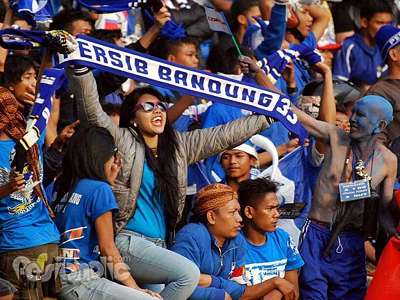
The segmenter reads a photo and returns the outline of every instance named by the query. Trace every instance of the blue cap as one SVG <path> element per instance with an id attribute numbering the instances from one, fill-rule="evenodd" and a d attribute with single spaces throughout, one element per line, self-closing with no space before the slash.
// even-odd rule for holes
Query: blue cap
<path id="1" fill-rule="evenodd" d="M 380 51 L 382 59 L 385 62 L 387 58 L 389 50 L 399 45 L 400 43 L 400 29 L 390 25 L 386 25 L 381 27 L 376 34 L 374 38 L 377 45 Z"/>

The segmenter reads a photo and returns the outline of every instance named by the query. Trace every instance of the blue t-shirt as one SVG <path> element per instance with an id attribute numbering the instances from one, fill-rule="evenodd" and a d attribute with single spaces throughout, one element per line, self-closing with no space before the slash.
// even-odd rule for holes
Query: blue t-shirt
<path id="1" fill-rule="evenodd" d="M 59 258 L 66 268 L 75 271 L 87 267 L 90 262 L 98 261 L 99 251 L 97 234 L 95 228 L 95 222 L 97 218 L 109 211 L 118 210 L 118 206 L 116 202 L 115 197 L 109 184 L 101 181 L 89 179 L 81 179 L 78 183 L 74 191 L 72 196 L 66 205 L 68 194 L 65 195 L 55 209 L 56 217 L 56 224 L 61 234 L 61 238 L 59 248 Z"/>
<path id="2" fill-rule="evenodd" d="M 245 238 L 247 244 L 246 259 L 246 276 L 248 281 L 248 285 L 254 285 L 277 276 L 284 278 L 285 272 L 297 269 L 305 264 L 292 240 L 288 233 L 281 229 L 276 229 L 276 232 L 267 232 L 267 242 L 263 245 L 258 246 L 252 244 Z M 244 236 L 242 232 L 240 233 Z"/>
<path id="3" fill-rule="evenodd" d="M 147 160 L 145 160 L 142 181 L 137 202 L 136 210 L 134 215 L 127 224 L 124 229 L 133 231 L 144 235 L 148 237 L 166 239 L 166 224 L 165 201 L 165 196 L 156 197 L 155 178 L 153 171 L 148 166 Z"/>
<path id="4" fill-rule="evenodd" d="M 0 253 L 11 250 L 25 249 L 51 243 L 58 243 L 59 239 L 59 233 L 54 223 L 51 219 L 48 211 L 42 200 L 33 192 L 32 181 L 30 178 L 26 183 L 24 191 L 16 191 L 4 198 L 0 200 Z M 0 186 L 9 182 L 10 165 L 13 159 L 15 152 L 13 150 L 16 144 L 13 140 L 2 140 L 0 143 Z M 38 142 L 39 148 L 43 142 L 44 134 Z M 39 169 L 42 170 L 42 163 L 40 159 L 39 164 Z"/>

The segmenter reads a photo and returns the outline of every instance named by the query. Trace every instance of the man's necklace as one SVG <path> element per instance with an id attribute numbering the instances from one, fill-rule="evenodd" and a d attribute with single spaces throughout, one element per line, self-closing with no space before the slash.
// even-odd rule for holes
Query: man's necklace
<path id="1" fill-rule="evenodd" d="M 353 152 L 353 181 L 355 181 L 355 175 L 359 176 L 359 178 L 369 180 L 369 181 L 372 179 L 370 175 L 365 170 L 368 165 L 370 161 L 372 161 L 371 166 L 371 174 L 372 176 L 373 166 L 373 160 L 376 148 L 376 146 L 375 146 L 371 154 L 367 158 L 365 162 L 365 164 L 362 158 L 358 160 L 356 154 L 354 146 L 353 148 L 352 146 Z"/>

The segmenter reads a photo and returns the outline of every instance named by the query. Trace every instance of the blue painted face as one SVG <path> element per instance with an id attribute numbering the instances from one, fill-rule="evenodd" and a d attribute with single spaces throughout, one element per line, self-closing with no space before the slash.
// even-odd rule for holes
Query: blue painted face
<path id="1" fill-rule="evenodd" d="M 379 96 L 370 95 L 364 97 L 359 100 L 353 108 L 351 117 L 350 118 L 350 138 L 357 139 L 374 134 L 380 133 L 383 130 L 381 121 L 385 121 L 386 125 L 392 120 L 393 113 L 393 109 L 390 103 L 385 99 Z"/>
<path id="2" fill-rule="evenodd" d="M 369 135 L 371 135 L 376 127 L 376 116 L 369 110 L 367 105 L 361 104 L 354 106 L 350 120 L 350 137 L 353 139 L 357 139 Z"/>

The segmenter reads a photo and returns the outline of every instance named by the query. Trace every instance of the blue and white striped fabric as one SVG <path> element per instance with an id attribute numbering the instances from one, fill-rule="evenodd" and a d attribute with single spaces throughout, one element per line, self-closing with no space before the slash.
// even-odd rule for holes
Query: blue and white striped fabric
<path id="1" fill-rule="evenodd" d="M 75 0 L 74 7 L 77 8 L 83 7 L 99 13 L 107 13 L 125 11 L 138 8 L 148 8 L 156 6 L 157 8 L 152 10 L 157 11 L 162 7 L 162 3 L 158 0 L 98 0 Z"/>
<path id="2" fill-rule="evenodd" d="M 36 14 L 44 8 L 47 4 L 48 0 L 10 0 L 10 7 L 22 18 L 27 21 L 30 26 L 36 27 Z"/>
<path id="3" fill-rule="evenodd" d="M 300 216 L 295 219 L 279 219 L 278 223 L 278 227 L 289 233 L 292 238 L 295 245 L 298 245 L 300 234 L 308 215 L 311 206 L 312 192 L 309 179 L 309 149 L 305 147 L 298 147 L 298 148 L 279 160 L 278 171 L 273 180 L 283 184 L 278 189 L 277 195 L 280 204 L 297 203 L 307 203 Z M 261 173 L 259 177 L 264 177 L 269 174 L 271 174 L 272 168 L 271 167 L 262 173 Z"/>

